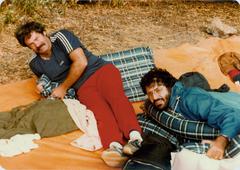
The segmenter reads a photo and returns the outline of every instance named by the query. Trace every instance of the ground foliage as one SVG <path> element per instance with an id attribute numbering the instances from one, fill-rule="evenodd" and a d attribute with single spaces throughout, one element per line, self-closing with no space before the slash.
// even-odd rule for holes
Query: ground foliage
<path id="1" fill-rule="evenodd" d="M 66 28 L 75 32 L 81 39 L 84 44 L 96 55 L 113 52 L 140 46 L 149 46 L 152 48 L 168 48 L 175 47 L 183 43 L 195 43 L 202 39 L 210 36 L 204 30 L 214 17 L 219 17 L 223 22 L 232 26 L 240 31 L 240 5 L 233 2 L 216 2 L 212 3 L 204 2 L 189 2 L 178 0 L 167 1 L 145 0 L 146 2 L 139 1 L 135 2 L 116 0 L 111 3 L 100 3 L 79 5 L 73 2 L 54 1 L 40 0 L 6 0 L 0 9 L 0 84 L 4 84 L 28 78 L 32 76 L 28 66 L 28 62 L 31 57 L 31 51 L 19 45 L 14 37 L 14 32 L 17 25 L 28 20 L 34 20 L 44 23 L 47 27 L 48 33 L 61 28 Z"/>

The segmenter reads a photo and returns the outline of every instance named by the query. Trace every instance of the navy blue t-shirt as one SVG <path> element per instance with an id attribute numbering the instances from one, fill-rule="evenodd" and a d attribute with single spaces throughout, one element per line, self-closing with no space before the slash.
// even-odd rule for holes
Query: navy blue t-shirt
<path id="1" fill-rule="evenodd" d="M 72 62 L 69 56 L 70 53 L 75 49 L 80 47 L 83 51 L 88 61 L 88 64 L 83 73 L 79 78 L 73 85 L 72 87 L 76 90 L 97 70 L 109 62 L 102 59 L 94 55 L 84 47 L 84 46 L 76 36 L 71 32 L 67 30 L 63 29 L 54 33 L 50 36 L 50 39 L 52 43 L 52 52 L 51 56 L 49 60 L 45 60 L 41 58 L 38 54 L 35 54 L 29 63 L 29 65 L 34 74 L 39 77 L 43 74 L 45 74 L 51 81 L 61 83 L 65 80 L 68 74 L 69 69 Z"/>

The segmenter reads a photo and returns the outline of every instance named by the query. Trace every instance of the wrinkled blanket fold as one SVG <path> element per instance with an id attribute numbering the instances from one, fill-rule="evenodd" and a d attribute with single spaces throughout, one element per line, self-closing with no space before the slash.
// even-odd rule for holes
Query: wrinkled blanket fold
<path id="1" fill-rule="evenodd" d="M 38 133 L 42 137 L 50 137 L 60 135 L 78 129 L 68 112 L 66 105 L 60 100 L 54 100 L 47 99 L 43 100 L 40 100 L 27 105 L 15 108 L 8 112 L 0 112 L 0 138 L 9 138 L 17 134 L 31 134 Z"/>

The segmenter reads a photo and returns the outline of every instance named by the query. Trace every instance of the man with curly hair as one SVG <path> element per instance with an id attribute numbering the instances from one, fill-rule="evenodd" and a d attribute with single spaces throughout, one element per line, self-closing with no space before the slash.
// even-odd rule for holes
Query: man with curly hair
<path id="1" fill-rule="evenodd" d="M 154 68 L 145 74 L 141 80 L 140 84 L 144 93 L 145 93 L 150 101 L 157 109 L 162 110 L 169 108 L 175 112 L 179 113 L 187 119 L 192 120 L 205 122 L 212 127 L 220 130 L 220 135 L 216 139 L 212 141 L 209 149 L 206 153 L 208 157 L 215 159 L 222 159 L 224 154 L 225 149 L 231 139 L 238 135 L 240 132 L 240 107 L 239 103 L 240 99 L 240 93 L 228 92 L 224 93 L 216 92 L 210 92 L 200 88 L 196 87 L 186 87 L 171 74 L 167 70 L 159 68 Z"/>

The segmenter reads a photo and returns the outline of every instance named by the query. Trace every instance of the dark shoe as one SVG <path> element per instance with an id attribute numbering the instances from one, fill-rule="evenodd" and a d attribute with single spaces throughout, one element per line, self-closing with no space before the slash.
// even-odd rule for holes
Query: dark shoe
<path id="1" fill-rule="evenodd" d="M 123 148 L 123 153 L 127 155 L 133 155 L 138 149 L 139 151 L 139 149 L 141 146 L 141 142 L 138 140 L 132 140 L 134 141 L 129 141 Z"/>
<path id="2" fill-rule="evenodd" d="M 101 157 L 108 166 L 113 167 L 123 167 L 123 166 L 128 159 L 128 157 L 127 156 L 123 154 L 122 149 L 116 148 L 118 147 L 114 147 L 103 151 Z"/>

